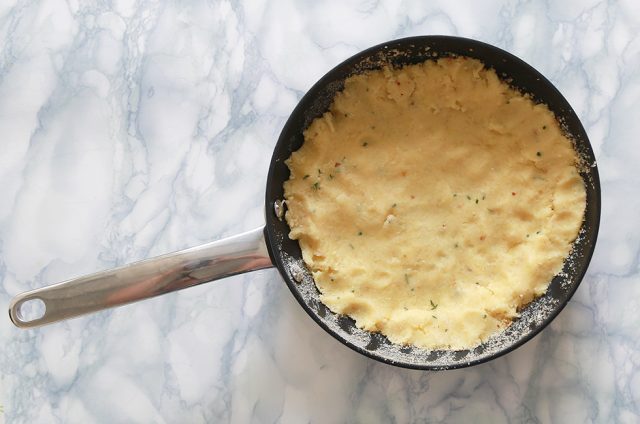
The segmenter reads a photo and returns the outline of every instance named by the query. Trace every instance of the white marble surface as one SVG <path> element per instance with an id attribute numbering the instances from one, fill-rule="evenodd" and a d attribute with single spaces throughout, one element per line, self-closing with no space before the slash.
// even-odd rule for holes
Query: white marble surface
<path id="1" fill-rule="evenodd" d="M 366 47 L 394 38 L 423 34 L 453 34 L 480 39 L 511 51 L 539 69 L 560 88 L 584 122 L 599 161 L 604 209 L 600 237 L 590 270 L 573 300 L 549 328 L 521 349 L 490 363 L 463 370 L 434 373 L 399 369 L 359 356 L 327 335 L 301 310 L 274 269 L 229 279 L 103 313 L 29 331 L 15 329 L 6 317 L 0 320 L 0 422 L 33 423 L 367 422 L 559 422 L 640 422 L 640 220 L 640 146 L 637 141 L 640 130 L 640 7 L 637 2 L 571 1 L 556 2 L 462 1 L 317 2 L 271 1 L 52 0 L 0 2 L 0 308 L 5 311 L 12 296 L 27 289 L 241 232 L 262 225 L 265 180 L 271 151 L 288 114 L 312 83 L 338 62 Z"/>

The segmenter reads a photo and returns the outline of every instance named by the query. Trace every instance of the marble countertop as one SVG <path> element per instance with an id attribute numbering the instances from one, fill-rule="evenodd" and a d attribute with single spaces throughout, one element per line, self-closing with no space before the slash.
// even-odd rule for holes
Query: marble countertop
<path id="1" fill-rule="evenodd" d="M 330 68 L 359 50 L 390 39 L 423 34 L 451 34 L 480 39 L 516 54 L 545 74 L 570 101 L 586 127 L 599 163 L 603 201 L 601 233 L 589 271 L 571 303 L 549 327 L 524 347 L 487 364 L 443 373 L 411 371 L 378 363 L 349 350 L 324 332 L 302 310 L 274 269 L 234 277 L 109 311 L 33 330 L 18 330 L 5 317 L 0 322 L 0 422 L 31 423 L 369 422 L 570 422 L 640 422 L 640 219 L 640 146 L 636 140 L 640 129 L 640 6 L 630 1 L 509 2 L 505 1 L 376 2 L 208 1 L 116 0 L 112 1 L 6 0 L 0 4 L 0 309 L 6 310 L 12 296 L 20 292 L 87 273 L 214 240 L 260 226 L 263 222 L 263 192 L 272 148 L 289 113 L 307 89 Z"/>

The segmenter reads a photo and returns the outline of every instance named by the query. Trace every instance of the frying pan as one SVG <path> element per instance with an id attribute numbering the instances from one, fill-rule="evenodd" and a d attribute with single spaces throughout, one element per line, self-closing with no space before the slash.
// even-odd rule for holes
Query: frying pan
<path id="1" fill-rule="evenodd" d="M 144 299 L 240 273 L 275 266 L 299 303 L 317 324 L 342 343 L 360 353 L 382 362 L 402 367 L 427 370 L 451 369 L 469 366 L 491 360 L 520 346 L 532 338 L 557 316 L 576 290 L 586 271 L 595 246 L 600 218 L 600 187 L 595 158 L 585 131 L 572 108 L 556 88 L 536 70 L 518 58 L 498 48 L 475 40 L 446 36 L 419 36 L 391 41 L 365 50 L 339 64 L 318 81 L 301 100 L 285 124 L 273 153 L 267 179 L 265 209 L 266 226 L 243 234 L 197 247 L 147 260 L 20 294 L 12 300 L 9 311 L 12 322 L 19 327 L 32 327 Z M 554 112 L 566 135 L 573 140 L 581 161 L 580 174 L 585 184 L 587 197 L 585 216 L 579 235 L 561 273 L 553 278 L 546 293 L 523 308 L 519 317 L 504 331 L 471 350 L 429 350 L 395 344 L 379 333 L 372 333 L 359 329 L 350 317 L 335 314 L 319 301 L 319 293 L 309 272 L 304 265 L 298 242 L 288 238 L 289 228 L 283 216 L 286 206 L 283 202 L 283 184 L 290 176 L 285 160 L 303 144 L 303 132 L 313 120 L 327 111 L 336 93 L 343 88 L 345 79 L 352 75 L 388 65 L 396 67 L 452 56 L 465 56 L 478 59 L 497 72 L 498 76 L 513 87 L 530 95 L 534 101 L 544 103 Z M 41 308 L 38 316 L 27 316 L 26 312 L 37 303 Z"/>

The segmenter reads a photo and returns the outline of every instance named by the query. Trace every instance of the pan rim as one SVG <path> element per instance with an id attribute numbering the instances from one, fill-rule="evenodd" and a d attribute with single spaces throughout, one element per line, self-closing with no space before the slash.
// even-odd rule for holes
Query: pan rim
<path id="1" fill-rule="evenodd" d="M 317 324 L 338 341 L 353 350 L 372 359 L 391 365 L 409 369 L 424 370 L 453 370 L 481 364 L 498 358 L 511 352 L 527 343 L 540 333 L 556 318 L 569 302 L 584 279 L 594 252 L 598 237 L 601 215 L 601 190 L 598 169 L 593 149 L 585 129 L 570 103 L 548 79 L 533 67 L 518 57 L 500 48 L 478 40 L 462 37 L 442 35 L 424 35 L 396 39 L 375 45 L 359 52 L 342 61 L 324 74 L 319 80 L 314 83 L 299 101 L 283 127 L 274 150 L 268 173 L 265 208 L 266 217 L 265 238 L 270 255 L 281 276 L 298 302 L 306 312 Z M 342 336 L 326 324 L 318 314 L 306 302 L 297 287 L 297 283 L 289 278 L 285 270 L 286 266 L 278 252 L 277 236 L 274 226 L 270 224 L 275 218 L 271 216 L 272 200 L 269 196 L 269 184 L 273 184 L 275 167 L 282 159 L 275 157 L 279 146 L 284 142 L 283 137 L 291 123 L 292 118 L 303 112 L 305 101 L 321 87 L 325 86 L 330 79 L 340 68 L 349 67 L 378 52 L 399 45 L 403 46 L 413 42 L 446 42 L 448 41 L 463 43 L 471 49 L 476 47 L 491 50 L 510 62 L 516 62 L 519 66 L 524 66 L 559 99 L 568 107 L 567 113 L 576 117 L 579 132 L 583 135 L 581 148 L 585 151 L 580 154 L 587 157 L 593 164 L 589 171 L 590 181 L 595 195 L 585 209 L 585 217 L 581 229 L 585 228 L 587 212 L 592 216 L 589 225 L 590 236 L 588 245 L 582 252 L 583 264 L 575 274 L 575 282 L 566 292 L 565 299 L 555 306 L 539 324 L 516 341 L 497 351 L 468 361 L 460 361 L 451 364 L 441 365 L 397 361 L 357 345 Z"/>

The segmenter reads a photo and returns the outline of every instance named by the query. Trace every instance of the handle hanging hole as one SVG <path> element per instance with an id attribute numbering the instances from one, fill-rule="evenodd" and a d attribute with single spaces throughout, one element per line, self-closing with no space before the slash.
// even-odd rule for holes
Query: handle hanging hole
<path id="1" fill-rule="evenodd" d="M 17 309 L 17 316 L 20 320 L 24 322 L 28 322 L 40 319 L 45 315 L 46 309 L 45 302 L 38 298 L 26 300 L 19 305 Z"/>

